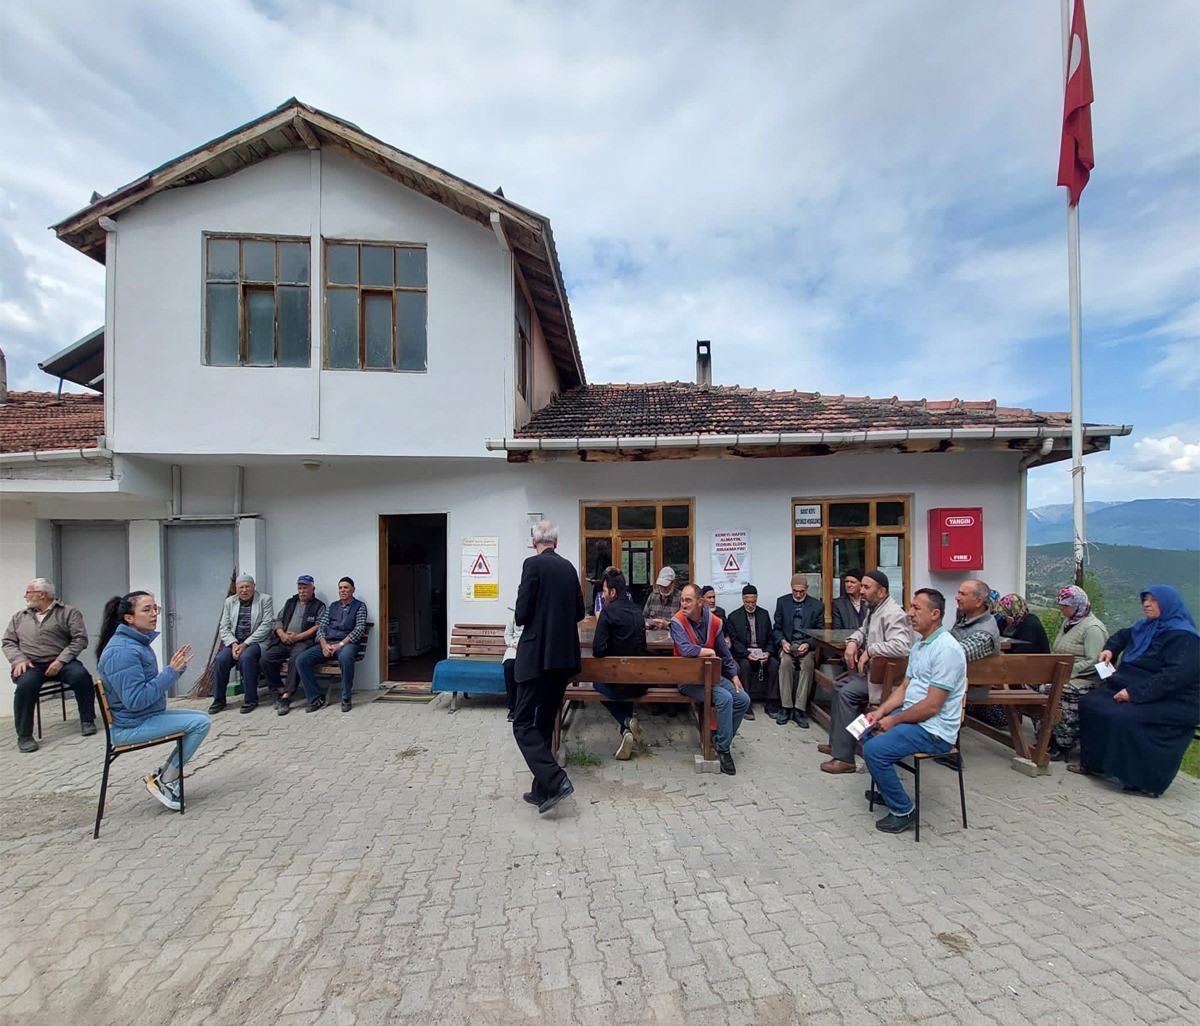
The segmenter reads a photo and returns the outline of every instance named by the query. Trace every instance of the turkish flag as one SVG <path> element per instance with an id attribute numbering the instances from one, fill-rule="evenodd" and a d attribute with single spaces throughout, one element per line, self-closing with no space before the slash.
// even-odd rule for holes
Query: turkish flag
<path id="1" fill-rule="evenodd" d="M 1094 167 L 1093 141 L 1090 106 L 1093 101 L 1093 92 L 1088 41 L 1082 0 L 1074 0 L 1064 106 L 1063 127 L 1057 185 L 1069 187 L 1069 206 L 1076 205 Z"/>

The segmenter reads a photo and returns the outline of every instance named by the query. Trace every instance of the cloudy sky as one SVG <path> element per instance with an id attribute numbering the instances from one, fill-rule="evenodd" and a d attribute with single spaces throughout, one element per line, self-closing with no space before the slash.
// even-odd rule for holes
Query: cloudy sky
<path id="1" fill-rule="evenodd" d="M 1043 410 L 1070 409 L 1064 192 L 1055 186 L 1062 107 L 1062 45 L 1059 0 L 965 3 L 941 0 L 812 0 L 808 2 L 601 2 L 578 6 L 543 0 L 401 2 L 43 0 L 5 4 L 0 19 L 0 334 L 12 388 L 53 388 L 36 364 L 103 321 L 103 269 L 53 238 L 46 226 L 174 156 L 261 114 L 293 94 L 390 142 L 552 218 L 589 381 L 690 379 L 696 338 L 711 338 L 717 383 L 881 396 L 986 399 Z M 1089 0 L 1096 169 L 1081 202 L 1086 420 L 1135 426 L 1135 434 L 1086 464 L 1088 499 L 1200 495 L 1200 5 L 1192 0 Z M 1070 500 L 1067 463 L 1031 475 L 1030 505 Z"/>

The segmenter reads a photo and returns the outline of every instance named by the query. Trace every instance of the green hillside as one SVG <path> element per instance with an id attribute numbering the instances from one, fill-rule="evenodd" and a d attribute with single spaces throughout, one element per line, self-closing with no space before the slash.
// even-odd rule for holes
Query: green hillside
<path id="1" fill-rule="evenodd" d="M 1200 613 L 1200 552 L 1098 544 L 1088 544 L 1085 568 L 1101 582 L 1106 626 L 1113 630 L 1129 625 L 1142 616 L 1138 593 L 1149 584 L 1160 583 L 1172 585 L 1179 590 L 1194 616 Z M 1031 547 L 1027 549 L 1027 599 L 1032 606 L 1055 607 L 1057 592 L 1064 584 L 1073 583 L 1074 563 L 1071 542 Z"/>

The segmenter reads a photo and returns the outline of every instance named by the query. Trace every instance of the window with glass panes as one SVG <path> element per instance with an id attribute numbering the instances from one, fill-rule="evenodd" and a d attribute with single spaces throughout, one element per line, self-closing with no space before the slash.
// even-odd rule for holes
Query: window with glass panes
<path id="1" fill-rule="evenodd" d="M 589 604 L 594 602 L 595 591 L 606 567 L 613 564 L 622 570 L 634 599 L 640 605 L 644 603 L 661 567 L 669 565 L 675 570 L 677 588 L 693 580 L 693 543 L 694 504 L 692 499 L 665 499 L 661 500 L 625 500 L 581 503 L 581 569 L 586 581 L 585 593 Z"/>
<path id="2" fill-rule="evenodd" d="M 827 621 L 831 622 L 832 601 L 841 595 L 842 578 L 847 571 L 881 569 L 889 578 L 889 595 L 906 608 L 910 591 L 909 550 L 910 498 L 906 496 L 882 496 L 878 497 L 796 498 L 792 500 L 793 546 L 793 572 L 803 572 L 808 576 L 810 593 L 821 597 L 825 604 Z"/>
<path id="3" fill-rule="evenodd" d="M 353 369 L 422 372 L 427 371 L 427 254 L 424 246 L 333 241 L 325 241 L 325 367 L 331 369 Z"/>
<path id="4" fill-rule="evenodd" d="M 217 236 L 205 236 L 205 285 L 204 362 L 213 366 L 307 367 L 310 363 L 310 248 L 308 239 Z"/>

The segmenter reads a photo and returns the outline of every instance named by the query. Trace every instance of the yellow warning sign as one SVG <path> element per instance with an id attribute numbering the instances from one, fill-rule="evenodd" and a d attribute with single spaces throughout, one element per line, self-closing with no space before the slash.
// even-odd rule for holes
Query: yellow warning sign
<path id="1" fill-rule="evenodd" d="M 482 583 L 476 582 L 474 585 L 474 591 L 473 598 L 477 600 L 494 600 L 499 598 L 499 587 L 498 583 Z"/>

